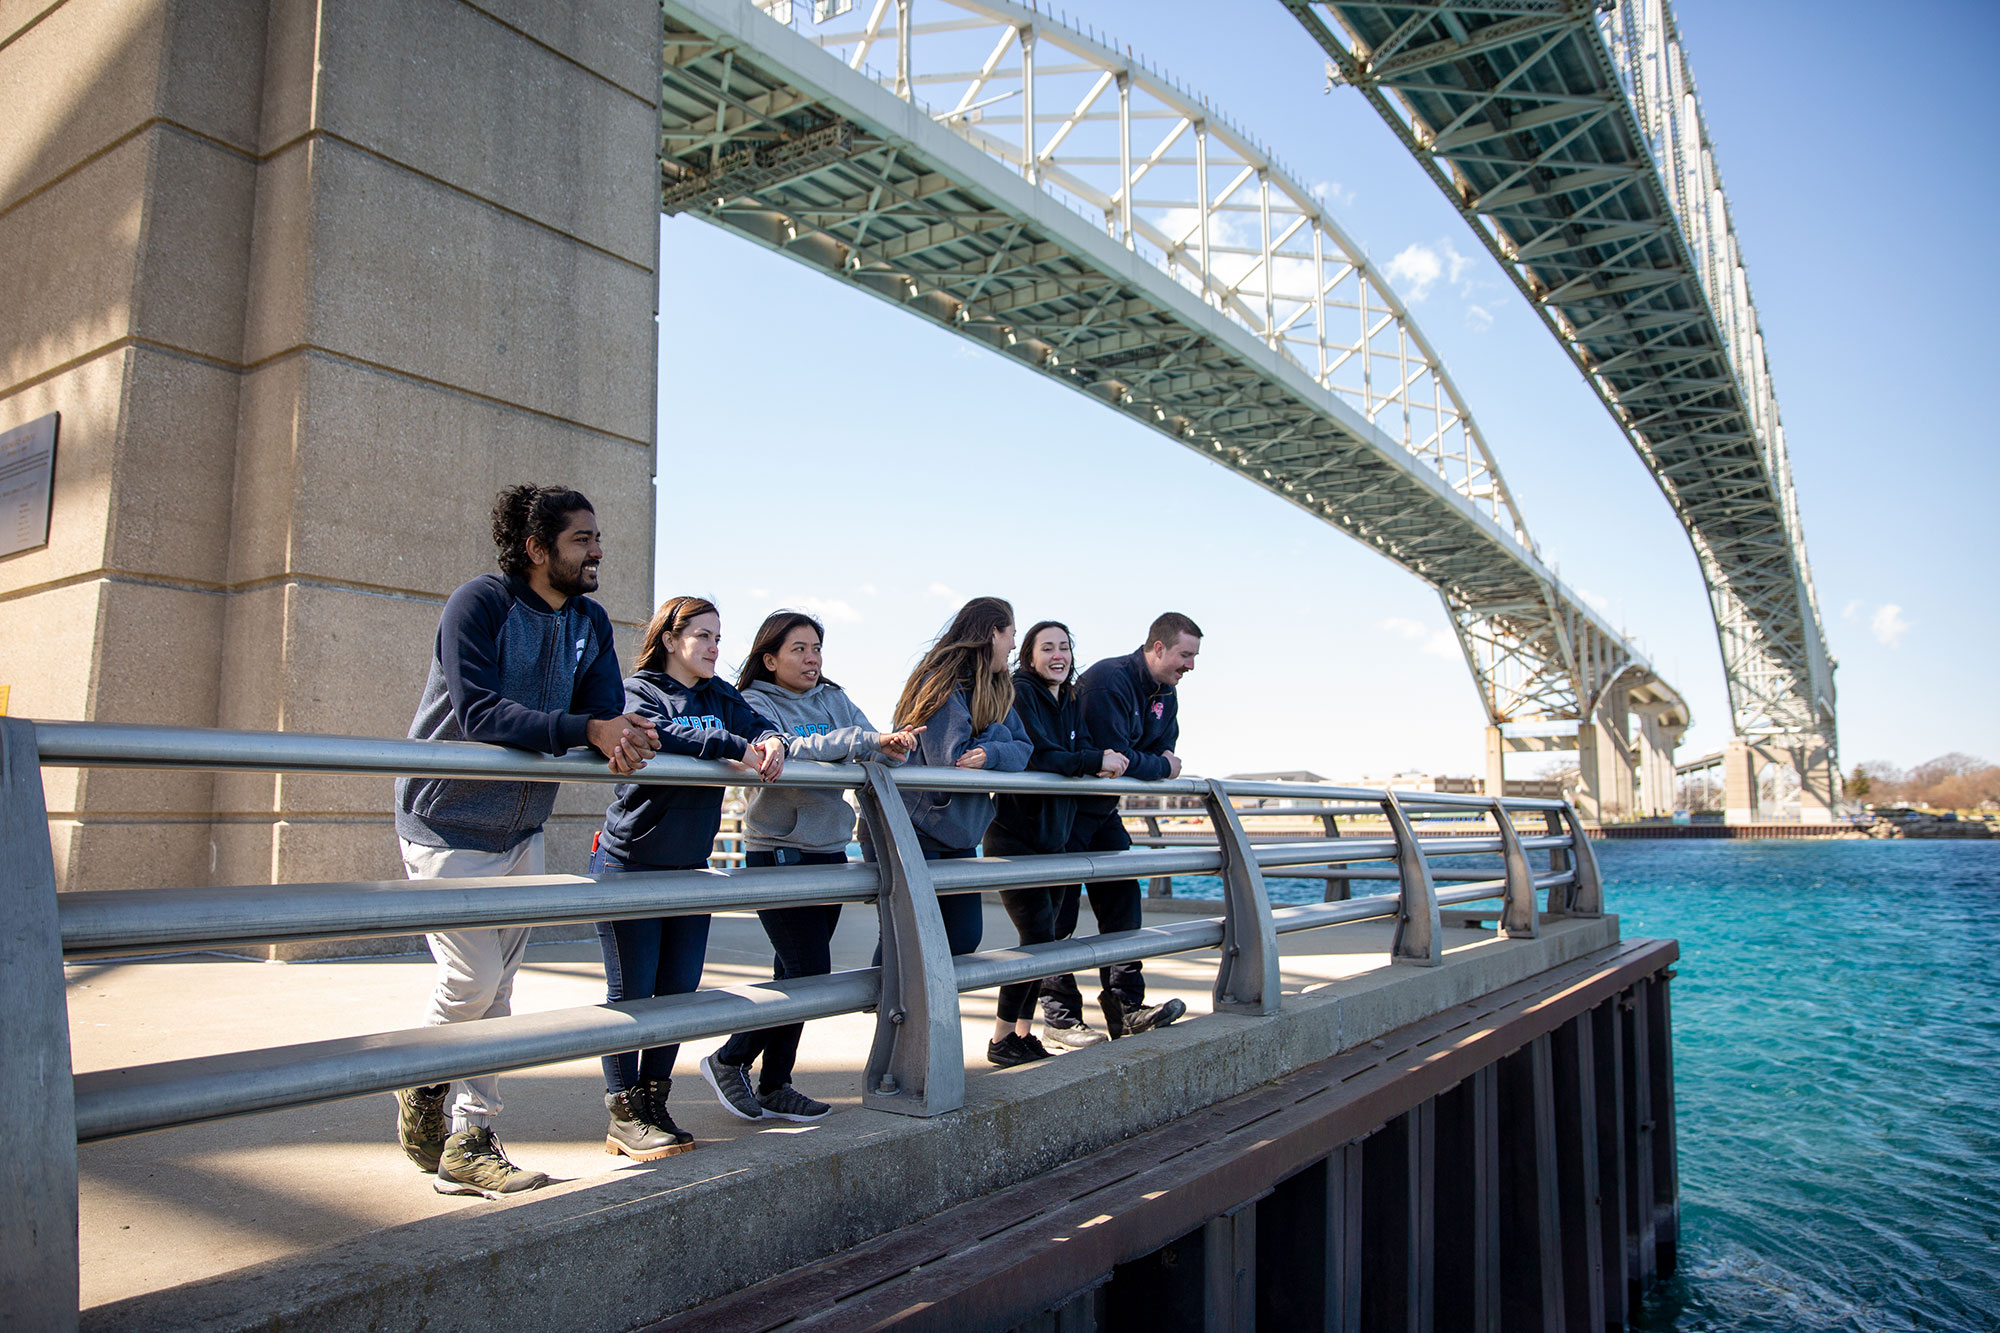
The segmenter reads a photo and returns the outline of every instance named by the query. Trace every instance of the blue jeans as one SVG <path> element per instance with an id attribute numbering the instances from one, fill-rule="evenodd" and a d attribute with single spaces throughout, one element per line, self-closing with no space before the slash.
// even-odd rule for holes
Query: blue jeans
<path id="1" fill-rule="evenodd" d="M 692 992 L 699 987 L 711 917 L 705 914 L 602 922 L 596 925 L 605 964 L 608 1003 Z M 625 1092 L 645 1081 L 670 1079 L 680 1044 L 601 1057 L 607 1092 Z M 607 858 L 602 851 L 594 851 L 589 862 L 590 875 L 706 868 L 702 866 L 664 866 L 618 863 Z"/>
<path id="2" fill-rule="evenodd" d="M 831 972 L 830 943 L 842 909 L 839 903 L 759 910 L 758 916 L 774 949 L 774 980 L 825 975 Z M 762 1057 L 759 1075 L 759 1092 L 772 1092 L 790 1083 L 804 1024 L 794 1023 L 733 1035 L 714 1057 L 718 1063 L 745 1066 Z M 762 867 L 781 865 L 845 865 L 845 853 L 815 853 L 786 848 L 773 851 L 746 850 L 745 866 Z"/>
<path id="3" fill-rule="evenodd" d="M 951 955 L 955 956 L 972 953 L 978 949 L 983 935 L 983 911 L 981 895 L 977 891 L 937 897 Z M 972 858 L 978 855 L 978 848 L 958 849 L 924 846 L 921 851 L 925 860 L 943 860 Z M 873 965 L 880 966 L 882 954 L 879 938 L 873 957 Z M 874 861 L 873 849 L 865 846 L 866 859 Z"/>

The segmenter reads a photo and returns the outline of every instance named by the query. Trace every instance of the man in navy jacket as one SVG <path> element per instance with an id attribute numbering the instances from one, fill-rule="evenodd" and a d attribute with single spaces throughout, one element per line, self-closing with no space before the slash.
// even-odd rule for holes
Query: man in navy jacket
<path id="1" fill-rule="evenodd" d="M 1089 746 L 1118 751 L 1127 761 L 1125 776 L 1149 781 L 1179 777 L 1182 763 L 1173 750 L 1178 741 L 1176 684 L 1194 667 L 1202 631 L 1188 616 L 1170 611 L 1155 619 L 1140 650 L 1096 663 L 1078 679 L 1082 719 Z M 1100 1003 L 1112 1038 L 1170 1024 L 1185 1012 L 1184 1002 L 1173 998 L 1158 1006 L 1145 1005 L 1142 965 L 1136 961 L 1100 968 Z M 1074 976 L 1064 975 L 1042 983 L 1043 1040 L 1074 1049 L 1105 1039 L 1083 1021 L 1081 995 Z M 1067 851 L 1125 851 L 1131 844 L 1112 796 L 1080 798 Z M 1141 889 L 1137 880 L 1093 882 L 1087 890 L 1100 933 L 1136 930 L 1141 924 Z M 1058 909 L 1057 939 L 1074 933 L 1080 905 L 1079 887 L 1071 886 Z"/>
<path id="2" fill-rule="evenodd" d="M 658 750 L 653 724 L 624 713 L 624 692 L 609 617 L 585 592 L 596 591 L 602 545 L 592 505 L 575 490 L 522 485 L 499 494 L 492 514 L 501 575 L 485 574 L 459 587 L 445 603 L 427 679 L 409 734 L 413 739 L 472 740 L 557 756 L 586 743 L 603 755 L 615 773 L 632 773 Z M 396 783 L 396 827 L 408 876 L 413 879 L 545 874 L 543 824 L 554 804 L 556 783 L 404 777 Z M 398 1138 L 407 1156 L 434 1177 L 437 1192 L 497 1197 L 546 1184 L 545 1175 L 514 1168 L 492 1134 L 492 1121 L 501 1108 L 497 1075 L 463 1079 L 445 1131 L 448 1083 L 399 1091 Z M 438 931 L 426 937 L 439 969 L 426 1017 L 433 1025 L 506 1015 L 529 931 L 521 927 Z"/>

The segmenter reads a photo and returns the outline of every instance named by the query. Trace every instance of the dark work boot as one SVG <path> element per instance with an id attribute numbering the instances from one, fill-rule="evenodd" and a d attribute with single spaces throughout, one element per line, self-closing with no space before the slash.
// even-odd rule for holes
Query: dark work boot
<path id="1" fill-rule="evenodd" d="M 672 1081 L 665 1079 L 642 1080 L 636 1090 L 644 1098 L 644 1119 L 652 1127 L 670 1137 L 676 1145 L 670 1153 L 690 1151 L 696 1146 L 694 1136 L 677 1125 L 667 1110 Z"/>
<path id="2" fill-rule="evenodd" d="M 677 1135 L 652 1121 L 645 1093 L 641 1088 L 605 1094 L 605 1104 L 610 1117 L 605 1142 L 605 1152 L 610 1155 L 624 1155 L 638 1161 L 652 1161 L 685 1151 L 693 1146 L 691 1136 Z"/>
<path id="3" fill-rule="evenodd" d="M 1107 989 L 1099 992 L 1098 1001 L 1104 1015 L 1106 1031 L 1111 1039 L 1115 1040 L 1125 1036 L 1124 1009 L 1121 1000 L 1115 993 Z"/>
<path id="4" fill-rule="evenodd" d="M 1127 1008 L 1123 1014 L 1127 1033 L 1131 1035 L 1169 1025 L 1184 1015 L 1186 1008 L 1185 1003 L 1177 998 L 1171 998 L 1158 1005 L 1150 1006 L 1143 1004 Z"/>

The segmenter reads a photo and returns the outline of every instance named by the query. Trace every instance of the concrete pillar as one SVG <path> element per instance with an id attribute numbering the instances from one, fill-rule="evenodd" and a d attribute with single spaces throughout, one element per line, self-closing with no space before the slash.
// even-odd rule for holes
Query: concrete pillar
<path id="1" fill-rule="evenodd" d="M 1580 723 L 1578 730 L 1579 813 L 1588 820 L 1596 822 L 1613 822 L 1630 816 L 1634 809 L 1634 790 L 1631 757 L 1628 744 L 1620 732 L 1597 719 Z"/>
<path id="2" fill-rule="evenodd" d="M 1593 823 L 1602 822 L 1605 817 L 1605 793 L 1599 755 L 1602 738 L 1601 728 L 1592 721 L 1579 724 L 1577 739 L 1579 781 L 1576 806 L 1580 818 Z"/>
<path id="3" fill-rule="evenodd" d="M 1677 806 L 1677 786 L 1673 757 L 1680 731 L 1662 724 L 1660 708 L 1640 709 L 1638 810 L 1647 817 L 1668 817 Z"/>
<path id="4" fill-rule="evenodd" d="M 1494 797 L 1505 797 L 1504 761 L 1506 752 L 1505 741 L 1499 728 L 1490 726 L 1486 729 L 1484 794 Z"/>
<path id="5" fill-rule="evenodd" d="M 1722 760 L 1723 775 L 1725 824 L 1754 824 L 1759 818 L 1758 776 L 1763 763 L 1763 756 L 1756 748 L 1741 738 L 1732 738 L 1725 747 Z"/>
<path id="6" fill-rule="evenodd" d="M 592 497 L 607 535 L 603 602 L 629 628 L 650 611 L 656 354 L 659 10 L 650 0 L 518 0 L 500 17 L 460 0 L 130 0 L 70 0 L 0 13 L 0 87 L 10 88 L 0 175 L 0 429 L 61 411 L 50 544 L 0 563 L 0 673 L 15 715 L 401 735 L 416 704 L 443 596 L 493 563 L 485 513 L 496 489 L 518 481 L 571 484 Z M 67 888 L 399 876 L 387 781 L 101 771 L 49 776 L 58 873 Z M 552 826 L 551 868 L 569 869 L 602 801 L 577 791 Z"/>
<path id="7" fill-rule="evenodd" d="M 1842 788 L 1841 776 L 1826 747 L 1816 747 L 1806 753 L 1804 765 L 1800 768 L 1800 820 L 1806 823 L 1825 823 L 1837 821 L 1841 816 Z"/>

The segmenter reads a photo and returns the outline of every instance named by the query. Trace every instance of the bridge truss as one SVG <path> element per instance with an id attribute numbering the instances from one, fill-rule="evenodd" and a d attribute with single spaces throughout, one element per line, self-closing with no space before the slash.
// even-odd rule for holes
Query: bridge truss
<path id="1" fill-rule="evenodd" d="M 1203 99 L 1104 41 L 1009 0 L 875 0 L 817 23 L 786 0 L 665 0 L 661 202 L 666 213 L 691 213 L 838 278 L 1012 358 L 1191 448 L 1383 553 L 1439 590 L 1494 724 L 1591 720 L 1612 687 L 1678 732 L 1687 722 L 1686 705 L 1634 647 L 1545 567 L 1488 446 L 1445 369 L 1402 303 L 1314 195 Z"/>
<path id="2" fill-rule="evenodd" d="M 1828 654 L 1761 329 L 1692 77 L 1666 0 L 1398 0 L 1388 3 L 1282 0 L 1330 56 L 1329 76 L 1360 90 L 1453 203 L 1582 370 L 1651 471 L 1690 537 L 1710 595 L 1738 736 L 1785 757 L 1828 809 L 1839 799 L 1832 659 Z"/>

